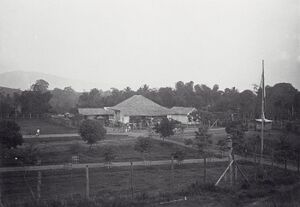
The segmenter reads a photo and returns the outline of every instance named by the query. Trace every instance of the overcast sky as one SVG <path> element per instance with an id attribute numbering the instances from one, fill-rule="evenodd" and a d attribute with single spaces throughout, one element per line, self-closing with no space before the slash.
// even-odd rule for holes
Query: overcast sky
<path id="1" fill-rule="evenodd" d="M 265 59 L 266 83 L 272 85 L 278 82 L 290 82 L 300 90 L 300 0 L 141 0 L 12 0 L 0 0 L 0 72 L 4 72 L 16 70 L 37 71 L 75 79 L 89 80 L 98 83 L 97 87 L 105 89 L 116 87 L 121 89 L 128 85 L 134 89 L 146 83 L 151 87 L 172 86 L 179 80 L 186 82 L 192 80 L 196 83 L 203 83 L 211 86 L 216 83 L 222 88 L 235 86 L 240 90 L 252 87 L 253 83 L 259 84 L 261 72 L 261 60 Z"/>

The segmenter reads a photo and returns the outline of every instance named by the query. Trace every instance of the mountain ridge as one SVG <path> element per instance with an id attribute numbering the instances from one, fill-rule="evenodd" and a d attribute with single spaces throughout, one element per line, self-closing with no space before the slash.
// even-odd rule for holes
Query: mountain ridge
<path id="1" fill-rule="evenodd" d="M 97 87 L 97 84 L 95 83 L 82 80 L 76 80 L 63 77 L 51 74 L 44 73 L 40 72 L 30 71 L 15 70 L 17 71 L 13 71 L 0 73 L 0 86 L 10 88 L 24 90 L 28 90 L 33 83 L 35 83 L 36 80 L 41 79 L 46 80 L 49 84 L 49 89 L 57 88 L 61 88 L 62 89 L 65 87 L 71 86 L 74 90 L 79 91 L 88 91 L 93 88 Z"/>

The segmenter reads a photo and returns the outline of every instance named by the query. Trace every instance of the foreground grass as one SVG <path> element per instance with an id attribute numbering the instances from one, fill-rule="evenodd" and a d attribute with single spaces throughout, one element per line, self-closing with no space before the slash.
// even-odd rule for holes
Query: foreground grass
<path id="1" fill-rule="evenodd" d="M 108 139 L 99 142 L 90 149 L 90 146 L 82 141 L 78 140 L 63 141 L 49 142 L 35 142 L 35 147 L 39 149 L 40 153 L 40 158 L 43 165 L 52 164 L 63 164 L 71 162 L 72 155 L 79 155 L 80 160 L 79 163 L 89 163 L 104 162 L 103 152 L 105 148 L 109 147 L 113 150 L 116 157 L 114 161 L 142 161 L 142 154 L 134 150 L 134 146 L 136 139 L 132 137 L 124 136 L 109 136 Z M 189 149 L 169 143 L 163 143 L 160 141 L 152 140 L 153 145 L 150 153 L 146 153 L 146 160 L 157 160 L 170 159 L 172 153 L 178 150 L 181 150 L 185 152 L 185 158 L 197 158 L 199 157 L 198 153 L 194 150 Z M 32 143 L 26 143 L 27 146 Z"/>
<path id="2" fill-rule="evenodd" d="M 138 167 L 134 168 L 133 178 L 134 198 L 131 197 L 130 178 L 130 168 L 122 168 L 106 170 L 104 169 L 97 169 L 90 171 L 90 190 L 91 196 L 90 200 L 85 200 L 85 176 L 83 171 L 74 171 L 72 177 L 61 171 L 54 174 L 50 172 L 43 173 L 42 185 L 42 202 L 38 205 L 30 197 L 29 188 L 23 187 L 27 196 L 20 197 L 22 193 L 16 194 L 9 194 L 6 189 L 3 194 L 3 200 L 11 199 L 15 202 L 17 197 L 23 202 L 27 200 L 27 206 L 53 206 L 59 207 L 82 206 L 91 206 L 95 207 L 106 206 L 113 206 L 117 207 L 130 206 L 163 206 L 159 203 L 165 202 L 164 206 L 186 207 L 207 206 L 219 206 L 232 207 L 243 206 L 247 207 L 254 206 L 299 206 L 300 200 L 298 196 L 300 191 L 299 177 L 292 173 L 287 173 L 279 169 L 265 168 L 266 172 L 266 176 L 262 179 L 251 177 L 255 170 L 254 166 L 246 164 L 241 164 L 241 167 L 246 171 L 251 184 L 248 185 L 240 179 L 236 185 L 232 186 L 222 181 L 221 186 L 215 187 L 214 182 L 224 169 L 225 163 L 219 165 L 209 166 L 209 178 L 206 184 L 202 182 L 203 165 L 191 165 L 177 166 L 174 171 L 174 185 L 172 185 L 170 166 L 160 167 Z M 35 181 L 36 174 L 27 175 L 27 180 L 31 182 L 30 186 L 35 194 Z M 12 185 L 16 185 L 14 189 L 22 190 L 22 186 L 16 186 L 20 181 L 11 179 Z M 181 199 L 177 202 L 171 201 Z M 19 178 L 15 174 L 14 178 Z M 186 196 L 187 200 L 182 199 Z"/>

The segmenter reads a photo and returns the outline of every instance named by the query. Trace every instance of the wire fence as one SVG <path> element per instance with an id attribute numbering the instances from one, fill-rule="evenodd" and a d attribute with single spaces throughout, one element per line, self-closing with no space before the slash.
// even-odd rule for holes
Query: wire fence
<path id="1" fill-rule="evenodd" d="M 102 198 L 119 197 L 129 199 L 146 199 L 150 197 L 161 199 L 161 200 L 168 199 L 168 196 L 174 192 L 184 192 L 192 183 L 204 181 L 204 167 L 203 163 L 189 164 L 182 164 L 174 162 L 171 164 L 156 166 L 147 165 L 143 166 L 109 167 L 93 168 L 87 167 L 80 169 L 75 169 L 67 165 L 62 169 L 38 171 L 27 171 L 9 172 L 1 173 L 1 195 L 2 203 L 7 205 L 16 204 L 21 204 L 27 201 L 46 200 L 57 200 L 69 198 L 73 199 L 77 199 L 98 197 Z M 215 183 L 228 165 L 229 161 L 219 162 L 217 163 L 207 158 L 206 177 L 206 183 Z M 255 177 L 255 169 L 258 163 L 258 159 L 254 162 L 245 157 L 244 162 L 238 162 L 248 178 Z M 279 163 L 274 160 L 273 165 L 267 162 L 267 156 L 263 164 L 268 164 L 270 170 L 281 167 Z M 235 183 L 239 183 L 244 181 L 243 177 L 234 169 L 234 176 L 236 173 Z M 230 175 L 225 175 L 220 184 L 221 185 L 227 185 L 230 179 Z M 288 166 L 294 165 L 294 162 L 288 162 Z"/>
<path id="2" fill-rule="evenodd" d="M 157 166 L 140 166 L 104 168 L 90 168 L 76 169 L 68 168 L 57 170 L 35 171 L 25 171 L 1 173 L 1 193 L 2 203 L 6 204 L 23 203 L 27 201 L 38 200 L 47 200 L 71 198 L 73 199 L 89 197 L 105 197 L 105 198 L 118 196 L 119 197 L 139 199 L 145 199 L 149 197 L 164 197 L 168 194 L 181 191 L 197 181 L 203 181 L 203 164 L 176 164 L 174 161 L 174 164 Z M 224 162 L 216 164 L 207 162 L 207 174 L 206 181 L 212 183 L 216 181 L 228 163 Z"/>

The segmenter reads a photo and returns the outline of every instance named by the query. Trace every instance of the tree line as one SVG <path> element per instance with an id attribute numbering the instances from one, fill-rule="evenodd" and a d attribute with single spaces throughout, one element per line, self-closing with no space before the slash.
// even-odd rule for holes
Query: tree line
<path id="1" fill-rule="evenodd" d="M 199 110 L 207 112 L 237 114 L 243 119 L 249 120 L 260 116 L 261 104 L 261 88 L 255 85 L 254 88 L 241 91 L 234 87 L 221 90 L 216 83 L 212 88 L 204 84 L 196 84 L 192 81 L 186 83 L 179 81 L 176 83 L 174 88 L 170 87 L 151 88 L 145 84 L 135 91 L 128 87 L 122 90 L 115 88 L 105 91 L 95 88 L 87 92 L 78 93 L 70 87 L 66 87 L 63 89 L 56 88 L 50 91 L 48 88 L 49 84 L 46 80 L 38 80 L 31 86 L 30 90 L 26 90 L 20 93 L 15 93 L 13 96 L 0 94 L 0 113 L 14 113 L 17 109 L 23 113 L 33 113 L 37 114 L 50 113 L 64 113 L 68 112 L 75 113 L 77 107 L 90 107 L 92 108 L 113 106 L 134 95 L 142 95 L 163 106 L 170 108 L 174 106 L 194 107 Z M 272 86 L 266 86 L 266 115 L 269 119 L 278 120 L 291 120 L 299 118 L 300 114 L 300 92 L 289 83 L 279 83 Z"/>

